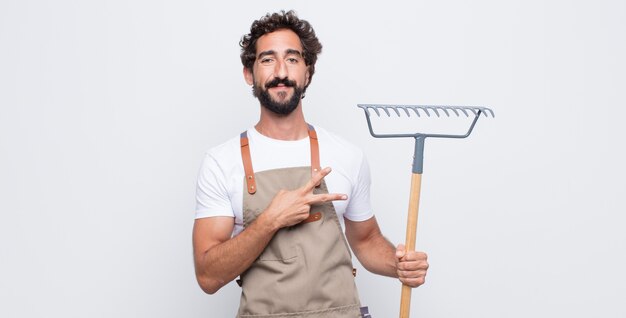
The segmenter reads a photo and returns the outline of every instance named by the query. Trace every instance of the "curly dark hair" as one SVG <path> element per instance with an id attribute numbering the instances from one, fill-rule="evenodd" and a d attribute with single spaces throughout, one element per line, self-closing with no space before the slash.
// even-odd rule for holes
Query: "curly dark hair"
<path id="1" fill-rule="evenodd" d="M 317 55 L 321 53 L 322 46 L 315 34 L 314 30 L 308 21 L 299 19 L 293 10 L 286 12 L 283 10 L 277 13 L 268 13 L 260 19 L 253 22 L 250 29 L 250 33 L 243 36 L 240 41 L 241 51 L 240 55 L 243 66 L 251 71 L 256 59 L 256 44 L 258 39 L 264 35 L 282 29 L 288 29 L 297 34 L 301 42 L 303 49 L 303 56 L 305 63 L 308 67 L 309 74 L 308 83 L 305 88 L 309 85 L 315 70 L 315 64 L 317 59 Z"/>

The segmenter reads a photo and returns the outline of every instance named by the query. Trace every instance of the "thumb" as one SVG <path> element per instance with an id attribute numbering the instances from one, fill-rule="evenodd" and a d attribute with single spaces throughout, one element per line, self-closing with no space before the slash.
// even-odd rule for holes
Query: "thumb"
<path id="1" fill-rule="evenodd" d="M 396 249 L 396 258 L 400 259 L 401 258 L 406 254 L 405 246 L 402 244 L 398 244 L 398 245 Z"/>

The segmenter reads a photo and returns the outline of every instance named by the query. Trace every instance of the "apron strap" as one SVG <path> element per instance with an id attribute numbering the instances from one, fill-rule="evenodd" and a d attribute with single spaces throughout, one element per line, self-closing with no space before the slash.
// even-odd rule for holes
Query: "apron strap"
<path id="1" fill-rule="evenodd" d="M 317 172 L 321 170 L 319 154 L 319 148 L 317 135 L 315 130 L 313 126 L 309 124 L 308 127 L 308 131 L 310 143 L 311 164 L 312 174 L 312 175 Z"/>
<path id="2" fill-rule="evenodd" d="M 256 185 L 250 152 L 249 141 L 247 135 L 247 131 L 243 131 L 240 135 L 241 154 L 243 163 L 248 193 L 253 195 L 256 191 Z M 311 173 L 312 175 L 321 170 L 319 154 L 319 146 L 316 131 L 312 125 L 308 125 L 308 132 L 310 144 L 311 162 Z"/>
<path id="3" fill-rule="evenodd" d="M 251 159 L 249 143 L 247 135 L 247 130 L 240 134 L 240 140 L 242 159 L 244 167 L 245 177 L 247 184 L 247 189 L 249 194 L 254 194 L 256 191 L 256 184 Z"/>

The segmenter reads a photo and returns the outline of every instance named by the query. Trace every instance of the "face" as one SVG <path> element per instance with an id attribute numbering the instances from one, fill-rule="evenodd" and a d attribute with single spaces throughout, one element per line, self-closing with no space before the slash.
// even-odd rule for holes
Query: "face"
<path id="1" fill-rule="evenodd" d="M 258 39 L 256 47 L 256 59 L 251 71 L 244 68 L 244 75 L 248 84 L 253 85 L 253 95 L 259 99 L 262 106 L 278 115 L 287 115 L 297 108 L 300 103 L 304 89 L 308 82 L 308 68 L 305 64 L 302 52 L 303 52 L 299 37 L 292 30 L 279 30 L 264 35 Z"/>

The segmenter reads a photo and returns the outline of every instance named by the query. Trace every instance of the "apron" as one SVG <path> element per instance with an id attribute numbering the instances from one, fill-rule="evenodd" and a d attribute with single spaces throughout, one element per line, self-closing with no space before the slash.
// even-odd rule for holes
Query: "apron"
<path id="1" fill-rule="evenodd" d="M 351 260 L 351 254 L 332 202 L 327 202 L 319 204 L 312 205 L 309 218 L 296 225 L 279 229 L 256 261 L 241 275 L 240 284 L 242 291 L 238 318 L 253 317 L 257 318 L 270 317 L 345 318 L 362 318 L 360 305 L 354 279 L 355 272 Z M 242 157 L 245 173 L 243 208 L 244 227 L 249 226 L 268 205 L 279 190 L 294 190 L 304 185 L 320 169 L 317 136 L 313 127 L 309 125 L 309 136 L 311 147 L 311 166 L 276 169 L 253 173 L 247 136 L 247 131 L 241 134 Z M 314 189 L 314 193 L 329 193 L 323 179 L 321 184 Z"/>

